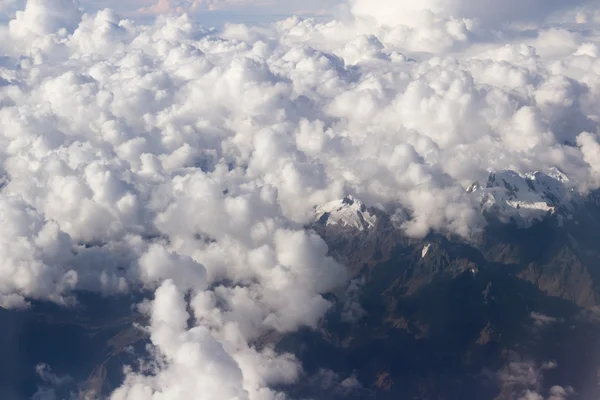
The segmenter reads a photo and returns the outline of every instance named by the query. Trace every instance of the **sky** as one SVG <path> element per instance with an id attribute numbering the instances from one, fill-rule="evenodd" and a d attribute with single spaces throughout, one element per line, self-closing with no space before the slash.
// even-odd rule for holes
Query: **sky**
<path id="1" fill-rule="evenodd" d="M 310 16 L 320 18 L 329 18 L 338 12 L 338 8 L 344 4 L 339 0 L 296 0 L 284 1 L 262 0 L 195 0 L 127 0 L 123 1 L 113 0 L 79 0 L 79 6 L 87 12 L 95 12 L 107 8 L 113 9 L 120 14 L 141 22 L 150 20 L 157 15 L 172 13 L 188 12 L 197 21 L 208 26 L 222 26 L 226 23 L 248 23 L 252 24 L 276 21 L 293 15 Z M 23 7 L 25 0 L 0 0 L 0 14 L 5 19 L 14 14 L 15 10 Z"/>
<path id="2" fill-rule="evenodd" d="M 511 19 L 507 12 L 518 9 L 522 17 L 538 19 L 558 11 L 586 8 L 577 6 L 585 5 L 586 1 L 566 2 L 562 0 L 543 1 L 539 0 L 530 0 L 524 8 L 520 2 L 509 2 L 501 7 L 497 7 L 494 2 L 430 0 L 418 3 L 402 1 L 397 2 L 367 1 L 348 2 L 343 0 L 291 0 L 287 1 L 271 0 L 127 0 L 123 1 L 113 0 L 78 0 L 78 6 L 87 12 L 94 12 L 107 8 L 113 9 L 122 15 L 137 19 L 144 19 L 152 15 L 176 14 L 186 12 L 198 19 L 209 22 L 211 17 L 218 21 L 230 20 L 238 22 L 245 17 L 251 22 L 278 19 L 292 15 L 322 17 L 334 17 L 342 15 L 352 9 L 355 14 L 360 13 L 367 9 L 379 18 L 388 18 L 396 24 L 414 20 L 414 13 L 424 9 L 432 10 L 439 14 L 458 16 L 476 15 L 478 18 Z M 1 0 L 0 9 L 10 16 L 17 9 L 21 9 L 27 0 Z M 522 7 L 515 7 L 518 3 Z"/>
<path id="3" fill-rule="evenodd" d="M 511 170 L 521 174 L 557 168 L 566 175 L 569 188 L 583 193 L 600 187 L 600 14 L 596 2 L 581 0 L 436 0 L 416 1 L 353 0 L 339 4 L 318 2 L 202 1 L 75 2 L 71 0 L 1 1 L 6 17 L 0 26 L 0 177 L 0 307 L 26 309 L 35 298 L 67 306 L 76 304 L 78 290 L 89 290 L 109 295 L 144 290 L 153 294 L 137 307 L 149 317 L 147 329 L 155 352 L 146 372 L 130 370 L 111 400 L 203 398 L 209 400 L 285 400 L 277 386 L 302 379 L 302 367 L 294 356 L 252 346 L 256 339 L 269 332 L 291 332 L 302 327 L 315 328 L 332 304 L 324 294 L 349 289 L 345 268 L 329 256 L 326 244 L 303 226 L 314 218 L 314 207 L 350 195 L 399 216 L 399 227 L 409 236 L 422 237 L 433 231 L 469 237 L 485 223 L 466 188 L 475 181 L 485 181 L 491 171 Z M 330 15 L 324 19 L 299 18 L 290 14 Z"/>

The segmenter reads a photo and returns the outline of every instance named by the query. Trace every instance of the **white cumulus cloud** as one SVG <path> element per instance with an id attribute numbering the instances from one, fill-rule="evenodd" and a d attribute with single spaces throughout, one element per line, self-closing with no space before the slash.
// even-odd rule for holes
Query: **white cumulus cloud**
<path id="1" fill-rule="evenodd" d="M 345 288 L 348 282 L 344 267 L 329 257 L 326 244 L 303 226 L 313 218 L 314 206 L 351 194 L 371 205 L 410 216 L 399 224 L 411 236 L 422 236 L 433 230 L 469 236 L 482 225 L 481 217 L 465 189 L 472 181 L 486 179 L 490 170 L 534 171 L 557 167 L 568 175 L 574 188 L 584 191 L 600 187 L 598 140 L 600 88 L 600 36 L 597 28 L 577 30 L 563 26 L 538 27 L 534 36 L 503 25 L 514 20 L 541 21 L 567 4 L 557 1 L 544 11 L 540 2 L 497 3 L 489 10 L 468 1 L 429 3 L 410 9 L 387 9 L 383 3 L 353 2 L 354 15 L 327 22 L 292 17 L 267 26 L 227 25 L 222 31 L 206 30 L 187 15 L 160 16 L 150 24 L 139 24 L 108 9 L 84 15 L 71 0 L 29 0 L 24 9 L 0 28 L 0 212 L 2 235 L 0 242 L 0 307 L 25 307 L 32 299 L 74 304 L 78 289 L 112 293 L 144 289 L 154 292 L 145 304 L 153 357 L 141 370 L 131 369 L 112 399 L 131 399 L 284 399 L 275 388 L 302 378 L 302 367 L 295 357 L 255 343 L 266 335 L 289 332 L 303 327 L 316 328 L 331 305 L 324 294 Z M 165 2 L 171 11 L 193 8 L 194 3 Z M 352 318 L 359 318 L 361 309 L 351 306 Z M 563 396 L 558 388 L 550 396 Z"/>

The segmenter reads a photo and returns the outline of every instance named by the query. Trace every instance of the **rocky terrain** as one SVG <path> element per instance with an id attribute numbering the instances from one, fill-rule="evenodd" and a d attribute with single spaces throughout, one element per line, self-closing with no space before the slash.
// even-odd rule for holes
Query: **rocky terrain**
<path id="1" fill-rule="evenodd" d="M 299 354 L 309 376 L 318 382 L 295 387 L 295 395 L 317 399 L 346 398 L 407 399 L 491 399 L 552 398 L 593 399 L 600 395 L 597 376 L 600 371 L 599 284 L 600 280 L 599 255 L 600 207 L 596 193 L 584 195 L 568 189 L 568 178 L 555 169 L 547 174 L 537 173 L 521 175 L 508 171 L 491 175 L 486 185 L 474 183 L 468 190 L 478 201 L 488 224 L 481 234 L 470 240 L 436 234 L 420 239 L 408 238 L 390 216 L 351 197 L 318 209 L 315 221 L 311 226 L 329 245 L 331 254 L 349 266 L 354 279 L 346 293 L 338 294 L 338 302 L 319 332 L 306 331 L 286 338 L 279 343 L 281 349 Z"/>
<path id="2" fill-rule="evenodd" d="M 328 244 L 330 254 L 347 266 L 352 279 L 345 290 L 328 295 L 334 305 L 318 330 L 305 329 L 289 335 L 266 335 L 253 345 L 275 344 L 278 351 L 292 353 L 301 360 L 305 372 L 300 383 L 281 388 L 293 399 L 474 399 L 596 399 L 600 394 L 600 272 L 599 263 L 600 197 L 597 193 L 579 194 L 568 187 L 568 178 L 557 170 L 522 175 L 507 171 L 491 174 L 485 186 L 476 182 L 468 188 L 487 223 L 482 232 L 468 239 L 434 232 L 423 238 L 412 238 L 406 235 L 398 218 L 349 196 L 316 207 L 314 221 L 306 228 L 316 231 Z M 0 311 L 0 323 L 15 329 L 3 330 L 2 345 L 4 382 L 0 382 L 0 398 L 14 400 L 32 397 L 42 400 L 49 379 L 56 398 L 100 398 L 120 383 L 123 365 L 137 365 L 130 351 L 135 346 L 137 355 L 144 353 L 147 335 L 134 324 L 142 318 L 134 311 L 135 298 L 100 299 L 91 294 L 81 294 L 79 306 L 69 310 L 37 302 L 28 312 Z M 46 373 L 39 361 L 51 362 L 63 375 Z M 47 342 L 27 340 L 33 334 L 49 337 Z"/>
<path id="3" fill-rule="evenodd" d="M 134 346 L 139 353 L 143 352 L 146 334 L 136 327 L 136 322 L 141 322 L 141 317 L 131 309 L 137 300 L 129 296 L 104 297 L 89 293 L 80 293 L 78 306 L 64 308 L 53 304 L 34 302 L 28 310 L 11 311 L 0 308 L 0 325 L 6 328 L 0 331 L 0 353 L 2 357 L 0 364 L 0 399 L 7 400 L 33 399 L 37 400 L 64 399 L 80 399 L 91 400 L 100 398 L 99 394 L 108 392 L 122 381 L 122 369 L 124 365 L 135 365 L 136 357 L 131 356 Z"/>

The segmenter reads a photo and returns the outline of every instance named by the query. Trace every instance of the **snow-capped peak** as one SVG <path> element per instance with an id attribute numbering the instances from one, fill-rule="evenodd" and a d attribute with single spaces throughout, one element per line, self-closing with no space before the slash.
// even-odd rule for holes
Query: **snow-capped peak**
<path id="1" fill-rule="evenodd" d="M 581 196 L 573 189 L 569 187 L 569 180 L 567 176 L 556 168 L 551 168 L 548 172 L 544 173 L 538 171 L 530 173 L 520 174 L 513 171 L 503 171 L 495 173 L 490 173 L 485 187 L 478 182 L 473 183 L 466 191 L 478 198 L 482 211 L 493 212 L 502 218 L 513 219 L 521 224 L 529 225 L 535 221 L 555 212 L 560 208 L 568 211 Z"/>
<path id="2" fill-rule="evenodd" d="M 315 220 L 325 220 L 327 225 L 332 225 L 349 226 L 362 231 L 375 226 L 376 216 L 370 213 L 362 202 L 350 195 L 342 199 L 332 201 L 317 207 Z"/>

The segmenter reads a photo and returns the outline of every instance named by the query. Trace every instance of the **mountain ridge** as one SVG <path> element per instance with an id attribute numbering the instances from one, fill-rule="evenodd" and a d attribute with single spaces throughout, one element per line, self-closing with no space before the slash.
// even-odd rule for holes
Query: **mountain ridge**
<path id="1" fill-rule="evenodd" d="M 311 366 L 328 367 L 339 377 L 353 376 L 363 384 L 358 398 L 393 399 L 480 399 L 514 400 L 524 398 L 529 393 L 567 393 L 563 398 L 588 400 L 600 393 L 596 378 L 600 364 L 600 321 L 592 317 L 600 307 L 600 272 L 597 267 L 600 257 L 596 232 L 600 230 L 600 205 L 596 192 L 585 195 L 576 191 L 566 175 L 557 170 L 520 174 L 510 171 L 491 173 L 486 186 L 474 183 L 467 194 L 484 200 L 479 209 L 487 223 L 476 240 L 437 232 L 418 238 L 408 236 L 390 214 L 377 207 L 371 207 L 352 196 L 350 201 L 336 200 L 336 207 L 319 208 L 309 228 L 319 234 L 328 245 L 330 255 L 348 267 L 352 280 L 347 292 L 339 294 L 321 329 L 317 332 L 303 331 L 278 340 L 278 349 L 296 354 L 306 368 L 306 374 L 320 374 Z M 328 399 L 352 398 L 336 389 L 316 391 L 302 384 L 289 389 L 301 398 Z M 373 224 L 356 225 L 352 222 L 365 220 L 369 216 Z M 346 318 L 347 310 L 352 307 L 354 318 Z"/>

